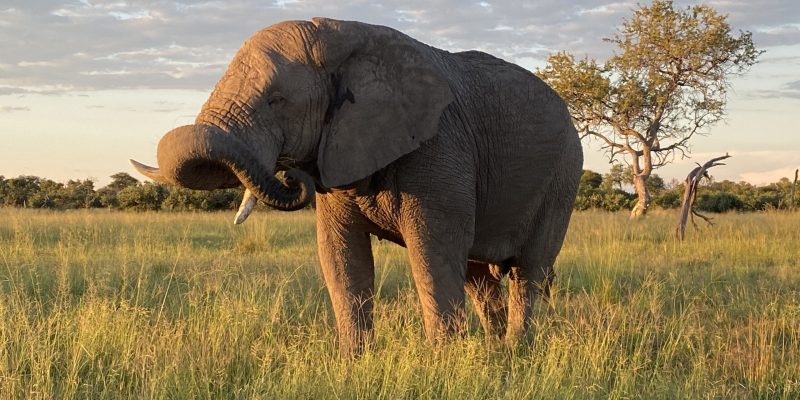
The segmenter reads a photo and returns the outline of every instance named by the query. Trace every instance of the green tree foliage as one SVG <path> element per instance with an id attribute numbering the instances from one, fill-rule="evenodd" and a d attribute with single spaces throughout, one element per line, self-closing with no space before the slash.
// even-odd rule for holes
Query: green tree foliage
<path id="1" fill-rule="evenodd" d="M 33 176 L 18 176 L 20 177 L 4 180 L 2 187 L 2 192 L 0 196 L 3 200 L 3 204 L 8 206 L 25 207 L 32 207 L 30 201 L 34 195 L 40 190 L 40 178 Z"/>
<path id="2" fill-rule="evenodd" d="M 139 184 L 138 180 L 127 173 L 123 172 L 119 172 L 110 176 L 112 178 L 112 182 L 105 187 L 108 189 L 113 190 L 117 192 L 128 187 L 135 186 Z"/>
<path id="3" fill-rule="evenodd" d="M 578 193 L 576 199 L 575 209 L 579 210 L 596 209 L 601 209 L 611 211 L 616 211 L 629 207 L 631 202 L 635 197 L 633 195 L 623 190 L 623 182 L 616 172 L 622 169 L 612 167 L 612 171 L 605 175 L 589 170 L 584 170 L 579 183 Z"/>
<path id="4" fill-rule="evenodd" d="M 589 170 L 583 170 L 583 172 L 579 182 L 579 186 L 575 205 L 575 209 L 580 210 L 584 210 L 603 207 L 603 192 L 600 188 L 603 182 L 603 176 L 596 172 Z"/>
<path id="5" fill-rule="evenodd" d="M 653 204 L 662 209 L 667 209 L 680 208 L 682 203 L 684 188 L 685 184 L 681 183 L 670 188 L 665 188 L 657 194 L 653 196 Z"/>
<path id="6" fill-rule="evenodd" d="M 207 191 L 198 191 L 150 182 L 141 183 L 129 174 L 121 172 L 111 176 L 113 182 L 95 191 L 93 180 L 70 180 L 65 183 L 56 182 L 48 179 L 31 176 L 22 176 L 10 179 L 0 176 L 0 206 L 24 207 L 52 209 L 106 208 L 141 211 L 156 210 L 192 211 L 236 210 L 242 197 L 242 189 L 230 189 Z"/>
<path id="7" fill-rule="evenodd" d="M 164 184 L 149 182 L 126 187 L 120 190 L 117 194 L 117 200 L 120 208 L 138 211 L 156 211 L 161 208 L 161 204 L 168 195 L 168 189 Z"/>
<path id="8" fill-rule="evenodd" d="M 236 210 L 242 197 L 242 188 L 199 191 L 151 182 L 142 183 L 124 172 L 112 175 L 112 183 L 95 191 L 93 180 L 72 180 L 62 183 L 34 176 L 23 176 L 7 179 L 0 175 L 0 206 L 54 209 L 106 208 L 137 211 L 199 211 Z M 700 210 L 708 212 L 722 212 L 735 211 L 742 212 L 781 209 L 788 209 L 790 205 L 791 182 L 785 177 L 777 182 L 764 186 L 758 187 L 745 182 L 713 181 L 704 184 L 698 195 L 696 207 Z M 606 175 L 590 170 L 584 170 L 580 180 L 575 206 L 576 210 L 596 209 L 610 211 L 629 209 L 637 200 L 636 195 L 630 192 L 631 184 L 627 168 L 614 164 Z M 683 183 L 672 183 L 668 185 L 657 175 L 653 174 L 648 182 L 654 205 L 663 209 L 679 208 L 683 193 Z"/>
<path id="9" fill-rule="evenodd" d="M 625 20 L 616 35 L 605 40 L 617 46 L 614 56 L 603 64 L 589 58 L 577 59 L 569 53 L 561 52 L 550 56 L 546 68 L 537 72 L 540 77 L 551 85 L 566 101 L 582 137 L 598 139 L 607 151 L 610 160 L 624 159 L 630 167 L 633 186 L 638 197 L 632 216 L 645 215 L 652 199 L 647 183 L 654 170 L 689 152 L 688 145 L 693 136 L 707 133 L 708 128 L 723 119 L 730 76 L 745 73 L 763 51 L 755 49 L 750 32 L 742 32 L 737 36 L 733 34 L 725 16 L 719 14 L 707 5 L 698 5 L 676 10 L 671 1 L 656 0 L 649 6 L 640 6 L 630 20 Z"/>
<path id="10" fill-rule="evenodd" d="M 718 212 L 734 210 L 739 211 L 753 211 L 783 209 L 788 209 L 790 205 L 791 182 L 787 178 L 783 178 L 779 181 L 762 187 L 757 187 L 745 182 L 734 183 L 730 181 L 714 182 L 710 183 L 706 189 L 698 195 L 698 208 L 707 211 Z"/>
<path id="11" fill-rule="evenodd" d="M 33 176 L 22 176 L 6 180 L 0 185 L 0 203 L 11 206 L 23 207 L 65 209 L 74 208 L 88 208 L 100 206 L 99 199 L 94 189 L 94 182 L 90 180 L 70 180 L 65 184 L 46 179 Z"/>
<path id="12" fill-rule="evenodd" d="M 112 182 L 98 191 L 98 196 L 100 204 L 104 207 L 114 208 L 119 206 L 118 198 L 117 197 L 119 192 L 130 187 L 135 187 L 139 185 L 139 181 L 127 173 L 120 172 L 109 176 L 112 178 Z"/>
<path id="13" fill-rule="evenodd" d="M 632 176 L 629 169 L 618 163 L 614 163 L 608 173 L 604 177 L 604 190 L 609 191 L 614 189 L 623 190 L 623 186 L 626 184 L 632 184 Z"/>
<path id="14" fill-rule="evenodd" d="M 94 208 L 100 206 L 100 200 L 94 188 L 94 182 L 88 179 L 86 180 L 69 180 L 62 190 L 63 202 L 63 208 Z"/>
<path id="15" fill-rule="evenodd" d="M 229 210 L 238 208 L 239 203 L 243 195 L 242 189 L 219 189 L 211 191 L 200 191 L 177 187 L 172 187 L 163 202 L 162 207 L 167 210 L 182 211 L 209 210 Z"/>

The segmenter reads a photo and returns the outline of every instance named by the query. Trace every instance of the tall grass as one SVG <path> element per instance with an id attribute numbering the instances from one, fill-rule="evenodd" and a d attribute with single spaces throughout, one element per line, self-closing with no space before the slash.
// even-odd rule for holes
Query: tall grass
<path id="1" fill-rule="evenodd" d="M 800 398 L 800 214 L 722 214 L 714 228 L 688 231 L 688 240 L 677 244 L 672 238 L 674 216 L 654 214 L 642 222 L 629 222 L 624 214 L 576 213 L 557 267 L 556 287 L 549 303 L 539 303 L 528 340 L 514 347 L 485 338 L 472 314 L 468 337 L 433 346 L 424 342 L 421 317 L 403 248 L 375 241 L 377 299 L 375 345 L 361 358 L 351 362 L 339 359 L 330 304 L 317 267 L 312 212 L 255 214 L 243 227 L 233 227 L 228 214 L 136 214 L 103 212 L 53 212 L 0 209 L 0 398 L 123 398 L 390 398 L 648 398 Z"/>

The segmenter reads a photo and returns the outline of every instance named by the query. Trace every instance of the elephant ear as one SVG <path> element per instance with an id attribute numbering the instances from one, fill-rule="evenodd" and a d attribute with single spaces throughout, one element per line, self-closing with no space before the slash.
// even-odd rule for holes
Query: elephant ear
<path id="1" fill-rule="evenodd" d="M 317 163 L 323 185 L 333 187 L 348 185 L 370 175 L 399 158 L 417 149 L 422 142 L 437 135 L 441 113 L 454 98 L 447 82 L 431 61 L 437 51 L 393 29 L 355 22 L 315 19 L 325 68 L 331 73 L 335 94 L 331 100 L 326 119 L 327 127 L 321 139 Z"/>

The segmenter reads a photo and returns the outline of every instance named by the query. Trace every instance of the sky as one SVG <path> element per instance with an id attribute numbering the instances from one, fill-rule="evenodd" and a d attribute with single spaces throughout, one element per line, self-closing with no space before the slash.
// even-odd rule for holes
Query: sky
<path id="1" fill-rule="evenodd" d="M 161 136 L 171 129 L 191 122 L 240 45 L 256 31 L 285 19 L 308 19 L 317 16 L 360 21 L 393 27 L 425 43 L 450 51 L 479 49 L 532 70 L 544 67 L 549 53 L 565 50 L 577 56 L 606 60 L 614 49 L 601 38 L 612 36 L 638 3 L 583 0 L 498 1 L 412 0 L 280 0 L 170 1 L 166 0 L 110 1 L 0 0 L 0 176 L 36 175 L 60 181 L 91 178 L 101 186 L 108 183 L 110 175 L 123 170 L 141 179 L 128 164 L 129 157 L 155 165 L 155 148 Z M 690 157 L 655 171 L 667 181 L 684 178 L 695 164 L 726 153 L 733 155 L 727 165 L 713 168 L 714 178 L 765 184 L 791 175 L 800 165 L 800 130 L 797 122 L 800 106 L 800 5 L 797 0 L 713 0 L 705 3 L 727 16 L 734 31 L 751 31 L 757 47 L 766 51 L 746 76 L 732 78 L 726 120 L 693 140 Z M 584 142 L 585 167 L 605 174 L 611 166 L 597 142 Z M 676 0 L 675 5 L 681 8 L 698 2 Z"/>

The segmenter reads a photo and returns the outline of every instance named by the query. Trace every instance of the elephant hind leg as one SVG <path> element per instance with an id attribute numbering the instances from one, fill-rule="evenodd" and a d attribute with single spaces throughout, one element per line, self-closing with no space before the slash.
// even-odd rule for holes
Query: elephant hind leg
<path id="1" fill-rule="evenodd" d="M 562 246 L 568 227 L 577 186 L 577 175 L 568 173 L 574 168 L 566 168 L 551 182 L 548 194 L 531 222 L 531 230 L 527 240 L 509 272 L 509 308 L 507 338 L 513 341 L 526 333 L 531 317 L 533 304 L 539 297 L 548 297 L 554 276 L 553 266 Z"/>
<path id="2" fill-rule="evenodd" d="M 561 210 L 557 208 L 544 208 L 540 218 L 535 221 L 536 226 L 530 241 L 523 251 L 523 256 L 519 258 L 517 263 L 510 268 L 508 287 L 509 292 L 508 299 L 509 304 L 508 325 L 506 336 L 511 340 L 515 340 L 524 335 L 527 331 L 532 313 L 533 304 L 539 298 L 548 297 L 554 276 L 553 267 L 565 236 L 569 219 L 569 210 Z M 570 202 L 566 207 L 572 207 Z"/>
<path id="3" fill-rule="evenodd" d="M 472 302 L 487 336 L 501 337 L 505 334 L 507 309 L 500 280 L 502 276 L 498 267 L 484 263 L 469 261 L 466 275 L 465 290 Z"/>
<path id="4" fill-rule="evenodd" d="M 510 341 L 518 340 L 526 333 L 532 316 L 532 307 L 537 298 L 547 297 L 554 276 L 552 268 L 553 262 L 543 262 L 542 267 L 535 267 L 533 272 L 530 268 L 512 267 L 509 276 L 508 287 L 509 291 L 508 300 L 508 323 L 506 336 Z"/>

